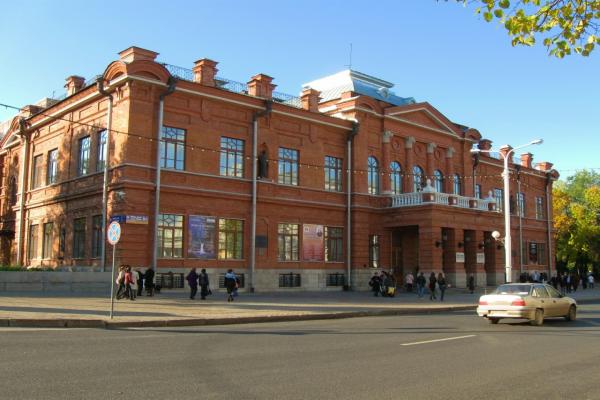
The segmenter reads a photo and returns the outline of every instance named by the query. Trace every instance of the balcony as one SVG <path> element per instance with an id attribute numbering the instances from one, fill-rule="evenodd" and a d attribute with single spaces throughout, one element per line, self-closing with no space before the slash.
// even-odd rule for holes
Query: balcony
<path id="1" fill-rule="evenodd" d="M 474 198 L 451 194 L 446 193 L 436 192 L 434 188 L 430 186 L 428 181 L 428 185 L 419 192 L 407 193 L 391 196 L 391 208 L 410 207 L 433 204 L 459 208 L 486 211 L 497 212 L 496 207 L 496 201 L 492 196 L 485 199 Z"/>

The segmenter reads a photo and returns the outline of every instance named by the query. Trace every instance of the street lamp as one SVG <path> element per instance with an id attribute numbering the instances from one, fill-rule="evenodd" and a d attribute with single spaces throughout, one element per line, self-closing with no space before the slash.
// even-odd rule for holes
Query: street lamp
<path id="1" fill-rule="evenodd" d="M 510 173 L 508 163 L 510 156 L 514 151 L 532 145 L 543 144 L 543 139 L 537 139 L 511 149 L 509 145 L 504 145 L 499 149 L 509 149 L 506 153 L 500 152 L 500 154 L 503 158 L 504 169 L 502 175 L 504 183 L 504 208 L 505 230 L 504 244 L 505 256 L 505 278 L 507 283 L 512 282 L 512 251 L 511 232 L 510 209 L 510 204 L 509 181 Z M 471 153 L 488 153 L 493 152 L 490 150 L 472 149 Z M 493 239 L 499 240 L 499 233 L 495 232 L 496 234 Z"/>

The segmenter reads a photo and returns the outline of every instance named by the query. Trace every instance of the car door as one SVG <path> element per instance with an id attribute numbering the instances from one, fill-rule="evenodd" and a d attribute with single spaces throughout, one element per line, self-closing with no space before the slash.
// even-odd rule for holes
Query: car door
<path id="1" fill-rule="evenodd" d="M 543 309 L 545 316 L 553 316 L 556 314 L 556 310 L 546 289 L 543 284 L 535 284 L 533 290 L 533 297 L 535 297 L 539 304 L 539 307 Z"/>
<path id="2" fill-rule="evenodd" d="M 553 307 L 555 307 L 555 316 L 563 316 L 567 315 L 569 306 L 570 306 L 570 302 L 561 294 L 554 288 L 550 286 L 546 286 L 550 296 L 550 300 L 552 301 Z"/>

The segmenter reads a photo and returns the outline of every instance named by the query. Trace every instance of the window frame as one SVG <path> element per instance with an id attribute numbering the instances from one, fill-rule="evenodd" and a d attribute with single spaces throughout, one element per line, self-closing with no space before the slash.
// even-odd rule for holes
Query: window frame
<path id="1" fill-rule="evenodd" d="M 379 165 L 379 162 L 376 157 L 372 156 L 368 156 L 368 194 L 373 195 L 379 195 L 380 193 Z"/>
<path id="2" fill-rule="evenodd" d="M 404 193 L 403 192 L 402 168 L 400 163 L 396 161 L 392 161 L 389 166 L 390 170 L 390 187 L 392 194 L 396 195 Z"/>
<path id="3" fill-rule="evenodd" d="M 536 220 L 544 220 L 545 218 L 544 203 L 544 197 L 540 196 L 536 196 Z"/>
<path id="4" fill-rule="evenodd" d="M 37 189 L 43 186 L 42 173 L 43 175 L 43 154 L 38 154 L 33 157 L 32 162 L 31 190 Z"/>
<path id="5" fill-rule="evenodd" d="M 108 133 L 107 129 L 102 129 L 104 130 L 99 131 L 97 135 L 98 139 L 97 146 L 96 145 L 97 150 L 96 157 L 97 155 L 96 162 L 96 172 L 103 171 L 106 164 L 107 153 Z"/>
<path id="6" fill-rule="evenodd" d="M 47 222 L 43 224 L 43 231 L 42 254 L 42 259 L 49 259 L 53 258 L 53 249 L 54 231 L 53 233 L 54 227 L 54 222 Z"/>
<path id="7" fill-rule="evenodd" d="M 35 223 L 29 225 L 28 249 L 28 259 L 30 260 L 39 259 L 39 224 Z"/>
<path id="8" fill-rule="evenodd" d="M 161 132 L 160 150 L 161 154 L 160 159 L 160 166 L 165 169 L 185 171 L 186 147 L 187 132 L 186 129 L 163 125 Z M 168 155 L 172 148 L 173 157 L 169 159 Z"/>
<path id="9" fill-rule="evenodd" d="M 324 189 L 327 191 L 340 192 L 343 190 L 342 183 L 342 175 L 343 159 L 341 158 L 326 155 L 324 158 Z"/>
<path id="10" fill-rule="evenodd" d="M 244 220 L 228 218 L 218 218 L 218 249 L 217 258 L 221 260 L 243 260 L 244 252 Z M 232 223 L 237 224 L 231 230 L 231 227 L 226 225 Z M 233 249 L 227 249 L 232 243 Z"/>
<path id="11" fill-rule="evenodd" d="M 444 191 L 444 178 L 443 173 L 439 170 L 435 170 L 434 173 L 434 187 L 436 191 L 436 192 L 443 193 Z"/>
<path id="12" fill-rule="evenodd" d="M 90 153 L 91 149 L 91 138 L 89 135 L 83 137 L 78 140 L 78 153 L 77 176 L 80 177 L 89 174 Z"/>
<path id="13" fill-rule="evenodd" d="M 85 254 L 86 228 L 87 222 L 85 217 L 82 217 L 73 219 L 73 238 L 72 259 L 85 259 Z"/>
<path id="14" fill-rule="evenodd" d="M 225 136 L 221 136 L 220 141 L 219 173 L 222 176 L 237 178 L 243 178 L 245 170 L 244 165 L 245 140 Z"/>
<path id="15" fill-rule="evenodd" d="M 414 165 L 412 169 L 413 186 L 413 192 L 420 192 L 423 190 L 424 186 L 424 181 L 423 183 L 424 175 L 424 170 L 418 165 Z"/>
<path id="16" fill-rule="evenodd" d="M 296 223 L 278 223 L 278 245 L 277 258 L 278 262 L 299 262 L 300 246 L 300 224 Z"/>
<path id="17" fill-rule="evenodd" d="M 496 209 L 499 213 L 504 211 L 504 190 L 500 188 L 494 188 L 493 190 L 495 202 L 496 204 Z"/>
<path id="18" fill-rule="evenodd" d="M 324 258 L 325 262 L 344 262 L 344 227 L 325 226 L 324 229 Z"/>
<path id="19" fill-rule="evenodd" d="M 158 258 L 169 259 L 179 259 L 183 258 L 185 237 L 184 236 L 184 228 L 185 216 L 181 214 L 161 213 L 158 217 L 157 242 L 157 249 Z M 170 242 L 170 246 L 165 246 L 165 232 L 170 232 L 170 237 L 166 239 Z M 181 248 L 177 247 L 178 240 L 181 244 Z M 174 221 L 170 221 L 171 217 Z"/>
<path id="20" fill-rule="evenodd" d="M 460 175 L 456 173 L 452 176 L 453 195 L 462 196 L 462 184 L 460 180 Z"/>
<path id="21" fill-rule="evenodd" d="M 285 185 L 298 186 L 299 178 L 299 150 L 283 147 L 279 147 L 278 154 L 278 183 Z"/>
<path id="22" fill-rule="evenodd" d="M 523 192 L 518 192 L 517 195 L 517 216 L 518 216 L 524 219 L 526 210 L 525 193 Z"/>
<path id="23" fill-rule="evenodd" d="M 104 238 L 102 232 L 102 215 L 93 215 L 92 218 L 92 226 L 91 249 L 91 258 L 101 258 L 102 245 Z"/>
<path id="24" fill-rule="evenodd" d="M 46 185 L 49 185 L 57 183 L 58 169 L 58 148 L 48 151 L 47 155 L 46 178 Z"/>

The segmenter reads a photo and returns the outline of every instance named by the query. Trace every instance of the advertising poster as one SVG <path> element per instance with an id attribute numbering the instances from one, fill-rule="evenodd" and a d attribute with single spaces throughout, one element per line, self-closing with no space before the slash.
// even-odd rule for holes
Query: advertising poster
<path id="1" fill-rule="evenodd" d="M 306 224 L 303 225 L 302 256 L 303 260 L 308 261 L 324 261 L 324 236 L 323 225 Z"/>
<path id="2" fill-rule="evenodd" d="M 188 258 L 209 259 L 216 259 L 215 243 L 216 219 L 217 218 L 213 217 L 190 215 L 188 219 L 188 235 L 189 239 L 188 248 Z"/>

